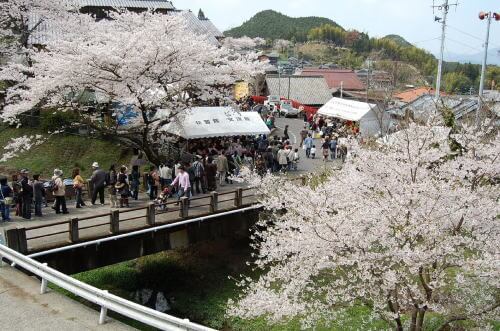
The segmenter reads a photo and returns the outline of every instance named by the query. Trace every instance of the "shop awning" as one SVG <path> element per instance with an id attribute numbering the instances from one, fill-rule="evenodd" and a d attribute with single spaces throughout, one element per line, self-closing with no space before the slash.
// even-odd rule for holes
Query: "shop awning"
<path id="1" fill-rule="evenodd" d="M 239 112 L 230 107 L 195 107 L 187 110 L 178 115 L 168 124 L 163 127 L 163 130 L 169 133 L 189 140 L 194 139 L 215 137 L 242 136 L 258 135 L 262 134 L 269 135 L 270 131 L 260 116 L 257 112 Z"/>
<path id="2" fill-rule="evenodd" d="M 324 105 L 324 106 L 319 109 L 318 113 L 325 116 L 339 118 L 345 120 L 357 122 L 369 114 L 372 109 L 376 107 L 376 105 L 362 102 L 338 98 L 333 98 Z"/>

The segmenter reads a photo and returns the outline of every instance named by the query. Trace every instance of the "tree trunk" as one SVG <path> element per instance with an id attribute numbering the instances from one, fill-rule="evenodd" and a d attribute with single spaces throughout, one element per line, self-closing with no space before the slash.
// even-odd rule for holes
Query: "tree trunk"
<path id="1" fill-rule="evenodd" d="M 423 309 L 419 311 L 415 331 L 422 331 L 423 329 L 424 319 L 426 311 L 426 308 L 423 308 Z"/>
<path id="2" fill-rule="evenodd" d="M 412 313 L 411 320 L 410 329 L 408 330 L 412 331 L 416 331 L 417 324 L 418 308 L 415 308 Z"/>

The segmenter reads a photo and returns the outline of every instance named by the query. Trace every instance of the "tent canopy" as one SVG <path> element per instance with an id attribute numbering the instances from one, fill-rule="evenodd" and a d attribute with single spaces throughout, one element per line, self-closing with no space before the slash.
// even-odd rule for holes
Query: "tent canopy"
<path id="1" fill-rule="evenodd" d="M 270 131 L 257 112 L 239 112 L 230 107 L 196 107 L 187 110 L 178 115 L 169 123 L 164 126 L 163 130 L 169 133 L 189 140 L 194 139 L 217 137 L 258 135 L 262 134 L 269 135 Z"/>
<path id="2" fill-rule="evenodd" d="M 318 113 L 325 116 L 339 118 L 345 120 L 357 122 L 369 114 L 372 109 L 376 107 L 376 105 L 362 102 L 338 98 L 333 98 L 324 105 L 324 106 L 319 109 Z"/>

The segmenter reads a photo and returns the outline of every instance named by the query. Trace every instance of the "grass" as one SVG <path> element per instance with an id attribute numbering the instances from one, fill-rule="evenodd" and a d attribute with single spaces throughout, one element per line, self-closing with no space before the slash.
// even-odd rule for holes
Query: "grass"
<path id="1" fill-rule="evenodd" d="M 71 176 L 72 169 L 76 167 L 80 168 L 85 178 L 89 177 L 92 171 L 91 164 L 96 160 L 105 170 L 113 163 L 120 165 L 130 163 L 131 154 L 116 143 L 73 135 L 53 135 L 45 143 L 34 147 L 30 150 L 4 163 L 0 163 L 0 173 L 9 174 L 23 168 L 28 168 L 32 174 L 37 173 L 41 173 L 44 179 L 51 177 L 54 169 L 58 168 L 64 171 L 65 176 Z M 8 128 L 0 128 L 0 152 L 11 138 L 27 135 L 41 134 L 38 130 L 24 128 L 20 129 Z"/>
<path id="2" fill-rule="evenodd" d="M 290 331 L 301 330 L 301 325 L 298 318 L 271 326 L 264 317 L 252 319 L 229 318 L 225 314 L 228 299 L 236 299 L 240 292 L 233 279 L 242 274 L 257 276 L 244 262 L 250 259 L 250 253 L 247 242 L 222 242 L 220 243 L 208 243 L 196 245 L 187 250 L 165 252 L 75 275 L 74 277 L 84 282 L 130 300 L 134 300 L 134 294 L 137 289 L 149 289 L 162 292 L 169 298 L 173 300 L 169 314 L 183 318 L 220 330 L 243 331 Z M 387 325 L 381 321 L 365 323 L 371 313 L 367 308 L 361 306 L 350 309 L 341 319 L 327 325 L 318 325 L 316 330 L 360 330 L 368 328 L 372 330 L 387 330 Z M 114 314 L 110 315 L 141 330 L 153 330 L 146 326 Z M 58 289 L 68 295 L 69 293 Z"/>

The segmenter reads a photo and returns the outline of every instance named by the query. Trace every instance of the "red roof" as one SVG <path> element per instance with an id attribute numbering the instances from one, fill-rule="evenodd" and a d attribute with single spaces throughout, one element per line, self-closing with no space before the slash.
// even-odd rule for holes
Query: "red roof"
<path id="1" fill-rule="evenodd" d="M 344 90 L 350 91 L 362 90 L 366 90 L 363 84 L 354 71 L 350 70 L 342 69 L 330 69 L 308 68 L 303 68 L 301 75 L 306 76 L 323 76 L 325 79 L 330 89 L 340 89 L 342 84 Z"/>
<path id="2" fill-rule="evenodd" d="M 395 98 L 402 101 L 406 103 L 410 103 L 418 98 L 423 95 L 434 95 L 435 93 L 435 89 L 427 87 L 419 87 L 417 88 L 411 89 L 394 95 Z M 441 92 L 442 95 L 446 95 L 445 93 Z"/>

